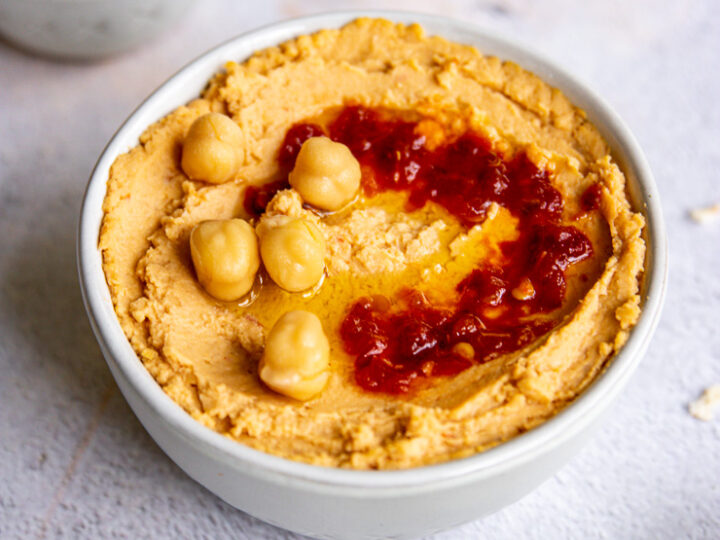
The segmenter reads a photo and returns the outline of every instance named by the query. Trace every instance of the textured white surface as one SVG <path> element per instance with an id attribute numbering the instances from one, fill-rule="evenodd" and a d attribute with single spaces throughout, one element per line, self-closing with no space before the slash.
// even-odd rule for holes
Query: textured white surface
<path id="1" fill-rule="evenodd" d="M 245 2 L 209 0 L 172 31 L 135 52 L 96 64 L 56 63 L 25 54 L 0 41 L 0 538 L 296 538 L 231 508 L 184 475 L 152 442 L 121 397 L 92 337 L 79 297 L 74 260 L 74 235 L 80 199 L 91 168 L 111 134 L 139 102 L 174 71 L 210 47 L 241 32 L 282 18 L 339 8 L 338 2 L 328 0 Z M 720 221 L 699 225 L 687 217 L 690 209 L 720 202 L 720 4 L 713 0 L 675 1 L 470 0 L 361 2 L 343 3 L 346 8 L 380 7 L 428 11 L 475 21 L 528 43 L 566 67 L 604 96 L 633 129 L 654 170 L 665 210 L 671 253 L 670 283 L 665 312 L 648 355 L 598 435 L 566 468 L 526 498 L 494 515 L 434 537 L 445 540 L 473 537 L 506 538 L 720 538 L 720 419 L 702 423 L 687 414 L 687 404 L 720 379 Z"/>

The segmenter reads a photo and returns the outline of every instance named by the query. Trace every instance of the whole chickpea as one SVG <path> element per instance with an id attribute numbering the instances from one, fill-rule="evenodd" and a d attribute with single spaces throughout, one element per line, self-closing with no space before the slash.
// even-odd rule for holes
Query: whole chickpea
<path id="1" fill-rule="evenodd" d="M 241 129 L 234 121 L 225 115 L 213 112 L 201 116 L 194 121 L 187 134 L 183 144 L 181 165 L 186 174 L 192 179 L 218 184 L 231 180 L 237 172 L 243 160 L 243 153 L 242 146 L 243 138 Z"/>
<path id="2" fill-rule="evenodd" d="M 260 252 L 265 268 L 270 276 L 277 285 L 290 292 L 297 292 L 305 290 L 316 284 L 323 276 L 326 247 L 325 238 L 317 225 L 304 218 L 293 218 L 286 216 L 274 216 L 272 222 L 267 222 L 260 225 L 257 230 L 260 240 Z"/>
<path id="3" fill-rule="evenodd" d="M 298 400 L 305 401 L 319 394 L 325 387 L 329 378 L 329 343 L 319 318 L 312 313 L 300 310 L 287 312 L 277 321 L 268 334 L 264 351 L 259 366 L 259 375 L 262 381 L 274 391 Z"/>
<path id="4" fill-rule="evenodd" d="M 290 185 L 297 190 L 305 201 L 318 208 L 331 211 L 340 209 L 352 200 L 359 189 L 361 176 L 360 165 L 347 146 L 341 143 L 335 142 L 326 137 L 312 137 L 303 144 L 298 154 L 295 165 L 289 176 Z"/>
<path id="5" fill-rule="evenodd" d="M 213 220 L 200 223 L 192 231 L 190 237 L 190 248 L 192 261 L 199 281 L 209 294 L 220 300 L 227 301 L 236 300 L 249 292 L 253 285 L 260 263 L 257 238 L 253 228 L 243 219 L 230 219 L 228 220 Z"/>

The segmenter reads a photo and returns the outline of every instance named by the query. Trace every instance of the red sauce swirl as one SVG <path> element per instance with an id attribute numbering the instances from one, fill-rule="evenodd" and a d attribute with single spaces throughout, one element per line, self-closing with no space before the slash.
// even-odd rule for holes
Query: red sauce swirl
<path id="1" fill-rule="evenodd" d="M 562 223 L 563 199 L 550 182 L 547 172 L 536 167 L 522 151 L 509 159 L 492 149 L 490 142 L 477 133 L 466 133 L 431 150 L 414 122 L 393 118 L 371 109 L 350 105 L 325 130 L 314 124 L 298 124 L 289 130 L 279 154 L 280 165 L 289 171 L 303 141 L 323 133 L 348 146 L 363 168 L 363 189 L 368 196 L 389 190 L 407 191 L 410 211 L 433 201 L 447 210 L 467 227 L 483 222 L 493 201 L 506 208 L 518 219 L 519 239 L 501 244 L 502 264 L 479 266 L 457 286 L 458 303 L 439 309 L 419 291 L 402 290 L 396 298 L 361 298 L 351 305 L 339 331 L 346 351 L 355 357 L 355 381 L 367 391 L 401 394 L 411 390 L 416 379 L 456 374 L 470 367 L 524 347 L 554 327 L 558 321 L 541 316 L 561 307 L 565 296 L 567 267 L 594 255 L 592 245 L 580 230 Z M 245 202 L 258 214 L 281 184 L 251 193 Z M 582 207 L 589 210 L 597 207 L 598 194 L 591 188 L 581 200 Z"/>

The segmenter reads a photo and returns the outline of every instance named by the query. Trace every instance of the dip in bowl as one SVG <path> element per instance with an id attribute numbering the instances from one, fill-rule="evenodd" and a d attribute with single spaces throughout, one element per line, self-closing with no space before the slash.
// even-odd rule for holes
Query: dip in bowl
<path id="1" fill-rule="evenodd" d="M 382 14 L 395 22 L 341 14 L 291 21 L 240 37 L 193 62 L 151 96 L 116 134 L 93 172 L 81 219 L 79 255 L 83 289 L 93 326 L 116 379 L 135 412 L 161 446 L 189 474 L 235 506 L 283 527 L 321 537 L 411 536 L 451 526 L 500 508 L 542 481 L 578 447 L 640 359 L 659 315 L 665 276 L 664 235 L 651 175 L 632 136 L 602 102 L 551 65 L 501 40 L 456 22 L 405 14 Z M 239 222 L 259 248 L 249 281 L 229 297 L 197 254 L 204 248 L 192 239 L 204 222 Z M 216 179 L 185 162 L 196 123 L 208 114 L 221 115 L 239 127 L 232 173 Z M 342 146 L 360 172 L 359 187 L 329 205 L 305 181 L 311 163 L 312 143 Z M 287 272 L 310 248 L 295 256 L 290 242 L 279 265 L 267 245 L 288 223 L 301 224 L 323 248 L 321 274 L 297 287 Z M 287 315 L 300 311 L 318 318 L 324 339 L 291 341 L 279 355 L 272 343 Z M 316 353 L 311 375 L 300 362 L 310 341 Z"/>

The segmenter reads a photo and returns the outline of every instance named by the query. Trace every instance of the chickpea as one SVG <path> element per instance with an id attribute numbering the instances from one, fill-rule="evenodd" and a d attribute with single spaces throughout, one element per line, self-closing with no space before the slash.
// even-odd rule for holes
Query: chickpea
<path id="1" fill-rule="evenodd" d="M 329 378 L 329 343 L 318 317 L 312 313 L 300 310 L 286 312 L 275 324 L 268 334 L 264 351 L 259 366 L 259 375 L 262 381 L 274 391 L 301 401 L 305 401 L 319 394 L 325 387 Z"/>
<path id="2" fill-rule="evenodd" d="M 181 165 L 186 174 L 192 179 L 204 181 L 215 184 L 227 182 L 234 177 L 243 161 L 243 152 L 242 147 L 243 137 L 241 129 L 231 118 L 219 113 L 208 113 L 196 119 L 191 126 L 185 138 L 183 145 Z"/>
<path id="3" fill-rule="evenodd" d="M 241 219 L 231 219 L 227 220 L 214 220 L 202 222 L 193 229 L 190 236 L 190 244 L 191 256 L 198 279 L 207 292 L 219 300 L 230 301 L 238 299 L 250 291 L 260 264 L 257 238 L 253 229 L 247 222 Z"/>
<path id="4" fill-rule="evenodd" d="M 312 137 L 303 144 L 298 154 L 294 168 L 289 176 L 290 185 L 297 190 L 305 201 L 314 206 L 324 210 L 334 211 L 340 209 L 352 200 L 359 189 L 361 174 L 360 165 L 347 146 L 333 141 L 326 137 Z"/>
<path id="5" fill-rule="evenodd" d="M 297 292 L 305 290 L 316 284 L 322 277 L 324 269 L 324 262 L 326 247 L 325 238 L 317 225 L 304 218 L 291 218 L 287 216 L 275 216 L 272 222 L 264 223 L 257 228 L 260 239 L 260 251 L 265 268 L 270 276 L 277 285 L 290 292 Z"/>

